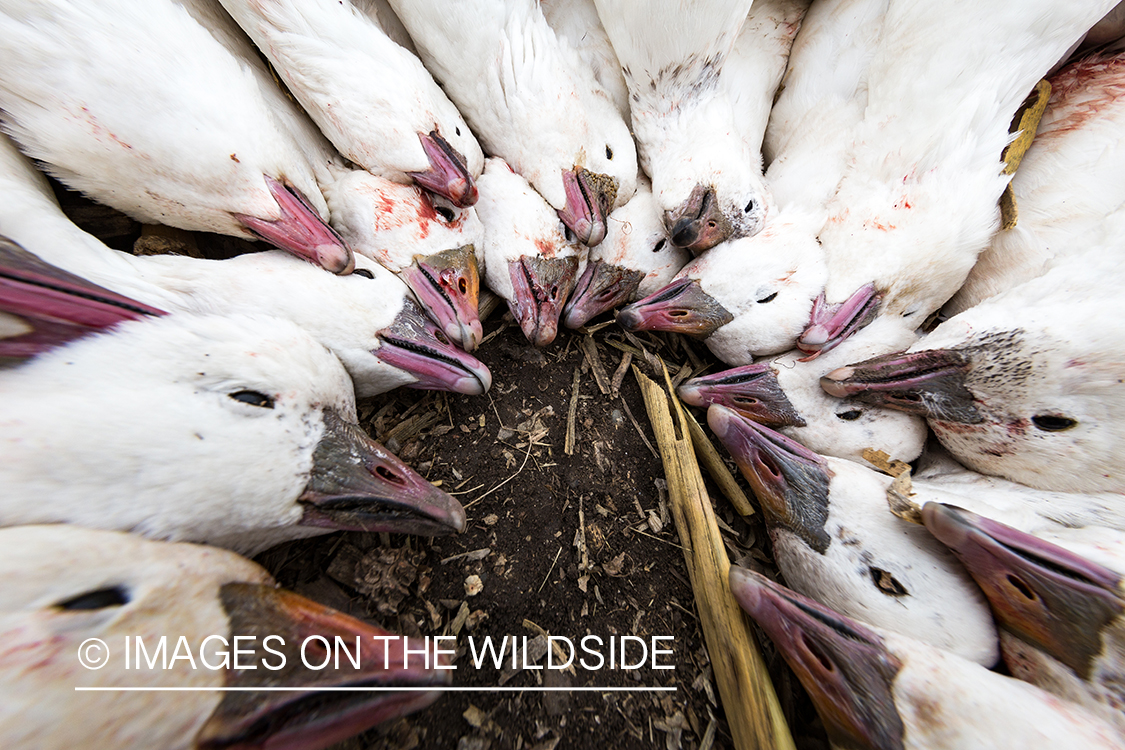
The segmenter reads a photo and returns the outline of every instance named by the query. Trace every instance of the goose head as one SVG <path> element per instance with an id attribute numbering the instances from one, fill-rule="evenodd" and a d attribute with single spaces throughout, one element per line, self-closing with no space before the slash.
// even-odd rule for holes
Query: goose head
<path id="1" fill-rule="evenodd" d="M 731 241 L 707 252 L 684 267 L 670 285 L 619 311 L 618 322 L 628 330 L 652 330 L 678 332 L 702 338 L 715 355 L 732 366 L 750 364 L 755 356 L 780 353 L 792 348 L 808 320 L 814 297 L 823 286 L 826 273 L 821 249 L 802 221 L 791 214 L 786 220 L 780 217 L 755 237 Z"/>
<path id="2" fill-rule="evenodd" d="M 274 251 L 244 255 L 222 261 L 207 261 L 171 256 L 151 256 L 136 264 L 146 277 L 182 295 L 185 309 L 203 312 L 225 310 L 260 313 L 284 318 L 298 324 L 340 359 L 353 381 L 358 397 L 369 397 L 402 386 L 478 395 L 489 390 L 492 375 L 484 364 L 452 343 L 442 327 L 427 318 L 407 287 L 397 276 L 374 261 L 357 254 L 355 272 L 346 276 L 326 275 L 283 253 Z"/>
<path id="3" fill-rule="evenodd" d="M 637 191 L 631 200 L 608 217 L 606 236 L 602 243 L 591 249 L 588 263 L 565 308 L 565 324 L 571 328 L 578 328 L 597 315 L 662 288 L 690 260 L 687 253 L 669 242 L 650 189 L 645 181 L 641 180 Z"/>
<path id="4" fill-rule="evenodd" d="M 1052 543 L 955 506 L 931 502 L 924 505 L 921 515 L 927 528 L 959 558 L 982 589 L 1001 628 L 1015 638 L 1066 666 L 1081 680 L 1097 684 L 1119 669 L 1121 629 L 1125 610 L 1121 574 Z M 1012 671 L 1022 677 L 1019 663 L 1015 665 Z"/>
<path id="5" fill-rule="evenodd" d="M 753 421 L 772 427 L 796 425 L 802 426 L 806 423 L 786 396 L 779 383 L 776 371 L 764 364 L 753 364 L 687 380 L 677 388 L 677 394 L 686 404 L 706 408 L 713 404 L 718 404 L 734 411 Z"/>
<path id="6" fill-rule="evenodd" d="M 615 209 L 625 205 L 636 193 L 638 169 L 636 145 L 627 125 L 610 97 L 594 78 L 592 72 L 572 50 L 564 53 L 570 68 L 568 89 L 581 103 L 554 121 L 540 124 L 544 131 L 536 134 L 511 166 L 525 177 L 556 211 L 558 217 L 582 245 L 594 247 L 606 237 L 608 216 Z M 565 95 L 559 100 L 568 101 Z"/>
<path id="7" fill-rule="evenodd" d="M 708 424 L 733 457 L 761 503 L 774 545 L 775 560 L 791 586 L 828 606 L 877 626 L 905 634 L 990 667 L 998 657 L 998 639 L 988 608 L 975 585 L 948 551 L 934 541 L 926 531 L 889 513 L 885 494 L 891 478 L 844 460 L 822 457 L 793 440 L 715 404 L 708 409 Z"/>
<path id="8" fill-rule="evenodd" d="M 850 398 L 840 399 L 829 397 L 819 385 L 820 376 L 846 363 L 884 352 L 906 348 L 918 339 L 917 334 L 894 325 L 893 321 L 884 318 L 874 322 L 840 346 L 812 360 L 799 349 L 771 358 L 768 363 L 789 400 L 802 417 L 805 424 L 779 427 L 780 431 L 819 454 L 865 463 L 863 455 L 866 449 L 879 449 L 894 459 L 910 462 L 922 454 L 928 433 L 926 421 L 917 415 L 880 408 L 864 401 Z"/>
<path id="9" fill-rule="evenodd" d="M 833 747 L 918 750 L 951 750 L 984 741 L 1001 747 L 1013 742 L 1020 746 L 1044 748 L 1076 741 L 1090 747 L 1112 748 L 1121 742 L 1113 727 L 1091 712 L 1022 682 L 990 672 L 976 664 L 908 637 L 865 625 L 748 570 L 732 566 L 729 576 L 731 591 L 741 607 L 762 627 L 808 692 L 822 719 Z"/>
<path id="10" fill-rule="evenodd" d="M 698 255 L 726 241 L 758 234 L 777 211 L 761 170 L 761 157 L 745 142 L 734 123 L 733 113 L 720 102 L 710 102 L 706 106 L 686 107 L 675 111 L 679 121 L 675 127 L 681 133 L 679 138 L 663 137 L 655 149 L 649 144 L 647 160 L 652 171 L 654 193 L 672 243 Z M 634 123 L 640 116 L 634 112 Z"/>
<path id="11" fill-rule="evenodd" d="M 6 129 L 26 153 L 64 183 L 145 222 L 264 240 L 338 274 L 352 269 L 351 251 L 324 220 L 328 213 L 308 155 L 316 150 L 301 141 L 261 89 L 257 75 L 177 3 L 158 3 L 142 14 L 124 13 L 118 7 L 38 9 L 30 14 L 0 14 L 6 63 L 13 74 L 0 87 Z M 124 28 L 135 42 L 126 49 L 118 43 Z M 121 97 L 120 82 L 127 79 L 132 96 Z"/>
<path id="12" fill-rule="evenodd" d="M 418 185 L 445 198 L 458 207 L 466 208 L 473 205 L 479 197 L 473 172 L 466 157 L 456 149 L 435 129 L 426 134 L 418 133 L 419 139 L 430 165 L 429 170 L 408 173 Z M 483 155 L 473 139 L 476 157 L 473 161 L 478 175 L 483 165 Z M 462 123 L 454 128 L 457 135 L 461 137 L 462 129 L 472 137 L 467 125 Z"/>
<path id="13" fill-rule="evenodd" d="M 744 568 L 732 566 L 729 573 L 730 590 L 740 606 L 765 631 L 808 692 L 822 719 L 833 747 L 886 748 L 903 748 L 904 725 L 895 702 L 894 684 L 903 662 L 887 649 L 880 635 L 859 623 Z"/>
<path id="14" fill-rule="evenodd" d="M 234 315 L 144 315 L 45 351 L 3 373 L 7 417 L 0 429 L 11 460 L 4 469 L 7 492 L 0 512 L 4 523 L 72 522 L 93 527 L 130 529 L 153 537 L 213 542 L 256 551 L 278 541 L 338 529 L 393 530 L 420 533 L 447 533 L 465 528 L 464 509 L 372 440 L 354 422 L 354 394 L 340 362 L 293 323 L 279 319 Z M 65 276 L 7 264 L 2 302 L 5 320 L 16 320 L 36 334 L 50 331 L 60 313 L 79 323 L 121 303 L 91 283 L 79 289 Z M 52 317 L 48 325 L 22 311 L 37 294 Z M 54 301 L 62 293 L 74 298 L 67 308 Z"/>
<path id="15" fill-rule="evenodd" d="M 1072 492 L 1121 491 L 1125 484 L 1114 467 L 1125 436 L 1119 428 L 1125 397 L 1118 384 L 1122 375 L 1115 342 L 1123 333 L 1112 299 L 1095 305 L 1101 324 L 1095 327 L 1067 325 L 1083 309 L 1081 305 L 1004 306 L 1000 301 L 983 303 L 945 322 L 908 352 L 881 356 L 834 370 L 820 380 L 827 393 L 924 416 L 947 449 L 970 468 L 1044 489 Z"/>
<path id="16" fill-rule="evenodd" d="M 324 190 L 332 215 L 333 224 L 359 254 L 374 260 L 399 275 L 448 337 L 468 351 L 475 348 L 483 335 L 478 312 L 479 290 L 479 258 L 482 253 L 483 227 L 475 209 L 454 206 L 413 186 L 399 184 L 362 170 L 336 170 L 336 180 Z"/>
<path id="17" fill-rule="evenodd" d="M 477 209 L 485 229 L 486 276 L 489 287 L 507 301 L 509 308 L 527 339 L 538 346 L 546 346 L 554 340 L 564 305 L 575 285 L 580 266 L 586 259 L 585 248 L 567 240 L 561 224 L 540 195 L 502 160 L 489 158 L 479 183 L 481 194 Z"/>
<path id="18" fill-rule="evenodd" d="M 227 551 L 194 545 L 151 542 L 130 534 L 52 525 L 1 530 L 0 571 L 9 582 L 0 596 L 0 634 L 11 647 L 0 660 L 0 738 L 9 747 L 63 748 L 78 745 L 124 748 L 230 748 L 252 742 L 262 746 L 321 748 L 381 722 L 426 707 L 449 681 L 447 670 L 424 668 L 420 657 L 403 663 L 404 647 L 427 649 L 277 587 L 263 568 Z M 301 642 L 313 635 L 362 645 L 359 668 L 312 670 L 301 662 Z M 127 668 L 126 651 L 141 638 L 150 653 L 165 636 L 167 669 L 134 662 Z M 74 688 L 196 688 L 189 692 L 78 692 Z M 319 688 L 350 687 L 408 688 L 402 692 L 336 693 Z M 290 692 L 217 692 L 206 688 L 267 688 L 275 686 L 304 689 Z M 80 653 L 105 660 L 99 669 L 80 668 Z M 238 638 L 238 665 L 255 665 L 257 669 L 235 668 L 233 639 Z M 308 650 L 309 664 L 320 660 L 315 639 Z M 378 639 L 389 637 L 386 666 Z M 284 656 L 284 670 L 263 669 L 263 664 L 277 665 Z M 100 639 L 107 653 L 87 639 Z"/>

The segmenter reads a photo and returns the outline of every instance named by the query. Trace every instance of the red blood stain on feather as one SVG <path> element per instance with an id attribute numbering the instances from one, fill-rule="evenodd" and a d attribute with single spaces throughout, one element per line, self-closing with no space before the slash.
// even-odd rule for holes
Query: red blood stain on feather
<path id="1" fill-rule="evenodd" d="M 1082 128 L 1106 106 L 1125 95 L 1125 56 L 1113 56 L 1093 55 L 1066 66 L 1049 79 L 1052 91 L 1048 106 L 1052 110 L 1069 109 L 1067 116 L 1046 125 L 1040 129 L 1036 139 L 1043 141 Z"/>
<path id="2" fill-rule="evenodd" d="M 555 244 L 548 240 L 540 238 L 535 240 L 534 243 L 540 255 L 546 258 L 551 259 L 555 257 L 558 248 Z"/>

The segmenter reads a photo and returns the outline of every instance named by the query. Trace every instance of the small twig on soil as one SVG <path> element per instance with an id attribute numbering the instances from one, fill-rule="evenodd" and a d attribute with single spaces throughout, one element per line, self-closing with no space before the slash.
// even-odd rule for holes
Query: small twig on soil
<path id="1" fill-rule="evenodd" d="M 693 414 L 685 409 L 684 412 L 695 452 L 700 462 L 739 514 L 745 517 L 754 514 L 754 509 L 712 443 L 696 420 Z"/>
<path id="2" fill-rule="evenodd" d="M 560 546 L 555 558 L 549 570 L 537 592 L 540 593 L 545 585 L 551 574 L 560 556 L 562 551 L 562 547 Z"/>
<path id="3" fill-rule="evenodd" d="M 585 359 L 589 364 L 592 371 L 599 390 L 604 396 L 610 394 L 609 379 L 605 371 L 594 340 L 592 336 L 586 336 L 581 339 L 580 345 L 584 355 Z"/>
<path id="4" fill-rule="evenodd" d="M 567 423 L 564 446 L 564 451 L 566 455 L 573 455 L 576 441 L 576 416 L 580 387 L 581 365 L 575 367 L 572 382 L 572 391 L 569 404 Z"/>
<path id="5" fill-rule="evenodd" d="M 655 458 L 659 458 L 659 455 L 647 438 L 636 419 L 631 412 L 624 398 L 620 399 L 625 412 L 631 421 L 642 440 Z"/>
<path id="6" fill-rule="evenodd" d="M 622 384 L 633 358 L 633 354 L 627 351 L 623 353 L 621 361 L 614 373 L 611 380 L 610 391 L 611 398 L 618 398 Z"/>
<path id="7" fill-rule="evenodd" d="M 467 490 L 460 491 L 454 492 L 449 492 L 446 494 L 453 495 L 462 495 L 470 493 L 475 491 L 485 486 L 485 484 L 483 483 Z"/>
<path id="8" fill-rule="evenodd" d="M 513 474 L 501 482 L 463 507 L 467 509 L 471 507 L 512 480 L 523 471 L 531 454 L 532 444 L 529 440 L 525 457 L 519 469 Z"/>
<path id="9" fill-rule="evenodd" d="M 445 558 L 440 561 L 440 564 L 445 564 L 452 561 L 463 558 L 470 558 L 470 560 L 478 560 L 483 559 L 491 553 L 491 548 L 483 548 L 481 549 L 468 551 Z"/>

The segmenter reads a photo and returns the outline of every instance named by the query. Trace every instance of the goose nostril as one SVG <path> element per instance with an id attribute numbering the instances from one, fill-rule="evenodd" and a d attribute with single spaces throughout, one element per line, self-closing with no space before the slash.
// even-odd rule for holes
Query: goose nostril
<path id="1" fill-rule="evenodd" d="M 404 485 L 405 481 L 398 475 L 383 466 L 377 466 L 374 473 L 382 479 L 393 484 Z"/>

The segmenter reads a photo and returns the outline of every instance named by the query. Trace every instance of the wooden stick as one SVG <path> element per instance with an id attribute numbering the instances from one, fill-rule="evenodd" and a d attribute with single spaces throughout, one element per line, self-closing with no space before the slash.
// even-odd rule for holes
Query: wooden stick
<path id="1" fill-rule="evenodd" d="M 697 457 L 712 478 L 740 515 L 749 516 L 755 512 L 746 495 L 739 486 L 714 446 L 694 417 L 688 410 L 682 410 L 686 418 L 688 428 Z"/>
<path id="2" fill-rule="evenodd" d="M 634 367 L 634 374 L 641 388 L 659 447 L 669 487 L 669 497 L 686 561 L 704 636 L 735 746 L 739 750 L 794 750 L 794 744 L 775 692 L 746 620 L 729 589 L 728 576 L 730 565 L 692 448 L 688 423 L 677 399 L 668 396 L 672 391 L 666 367 L 663 374 L 668 387 L 666 391 Z"/>

